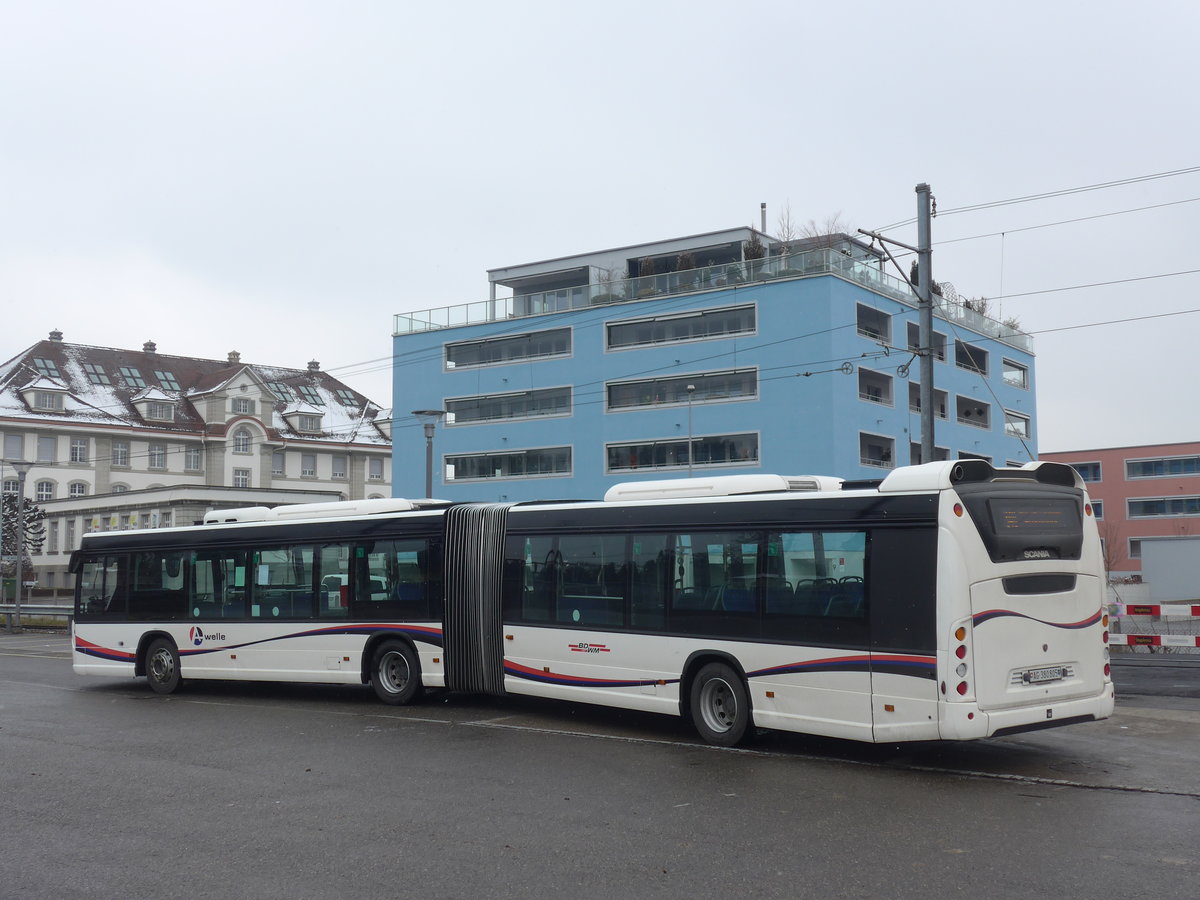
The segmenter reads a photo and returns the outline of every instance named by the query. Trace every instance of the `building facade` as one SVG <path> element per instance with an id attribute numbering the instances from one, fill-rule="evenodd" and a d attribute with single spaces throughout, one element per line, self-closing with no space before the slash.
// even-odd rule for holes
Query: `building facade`
<path id="1" fill-rule="evenodd" d="M 893 466 L 921 461 L 917 301 L 908 281 L 888 274 L 877 251 L 842 234 L 786 246 L 748 227 L 493 270 L 488 301 L 397 315 L 394 324 L 394 391 L 420 410 L 437 414 L 434 495 L 448 499 L 507 500 L 600 496 L 611 484 L 628 480 L 753 472 L 832 474 L 854 479 L 882 477 Z M 933 334 L 936 457 L 983 457 L 999 465 L 1036 459 L 1034 357 L 1029 336 L 939 297 Z M 393 481 L 397 495 L 423 494 L 425 440 L 419 416 L 395 415 Z"/>
<path id="2" fill-rule="evenodd" d="M 1105 560 L 1111 577 L 1141 578 L 1144 544 L 1149 541 L 1200 536 L 1200 441 L 1112 448 L 1050 452 L 1042 454 L 1041 459 L 1070 464 L 1081 474 L 1092 499 L 1105 549 Z"/>
<path id="3" fill-rule="evenodd" d="M 242 363 L 236 351 L 221 361 L 161 354 L 152 342 L 135 351 L 65 343 L 59 331 L 0 366 L 0 478 L 5 492 L 17 491 L 19 480 L 9 461 L 34 462 L 26 477 L 25 494 L 46 511 L 47 542 L 41 554 L 32 558 L 39 585 L 66 584 L 66 564 L 81 535 L 89 531 L 190 524 L 212 508 L 391 496 L 390 416 L 368 399 L 323 371 L 315 361 L 300 369 Z"/>

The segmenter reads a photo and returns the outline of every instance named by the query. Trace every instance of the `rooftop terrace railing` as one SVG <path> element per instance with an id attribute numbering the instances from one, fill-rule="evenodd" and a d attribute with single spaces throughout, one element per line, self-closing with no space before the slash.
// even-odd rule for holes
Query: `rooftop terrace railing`
<path id="1" fill-rule="evenodd" d="M 908 282 L 880 270 L 873 261 L 852 257 L 837 249 L 823 248 L 761 259 L 613 280 L 394 315 L 393 336 L 537 316 L 597 306 L 638 301 L 666 295 L 679 295 L 747 286 L 758 283 L 832 274 L 915 308 L 917 304 L 915 293 Z M 1032 337 L 953 301 L 935 295 L 933 312 L 937 317 L 1031 353 L 1033 348 Z"/>

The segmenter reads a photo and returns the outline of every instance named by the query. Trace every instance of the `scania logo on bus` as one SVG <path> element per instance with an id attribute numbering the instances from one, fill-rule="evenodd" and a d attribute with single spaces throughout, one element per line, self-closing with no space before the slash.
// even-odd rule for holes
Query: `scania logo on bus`
<path id="1" fill-rule="evenodd" d="M 200 646 L 205 640 L 214 641 L 222 641 L 226 640 L 226 636 L 222 633 L 213 633 L 205 634 L 200 627 L 192 626 L 189 631 L 189 640 L 196 646 Z"/>
<path id="2" fill-rule="evenodd" d="M 1028 549 L 1024 551 L 1024 559 L 1050 559 L 1051 557 L 1050 551 L 1045 549 Z"/>
<path id="3" fill-rule="evenodd" d="M 568 647 L 571 652 L 598 653 L 611 652 L 607 645 L 583 642 L 568 644 Z"/>

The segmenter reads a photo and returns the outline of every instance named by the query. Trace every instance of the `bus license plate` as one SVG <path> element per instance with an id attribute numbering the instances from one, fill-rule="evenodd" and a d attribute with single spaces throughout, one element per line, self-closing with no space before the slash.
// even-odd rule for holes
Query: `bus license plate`
<path id="1" fill-rule="evenodd" d="M 1064 677 L 1063 671 L 1063 667 L 1048 667 L 1044 668 L 1034 669 L 1025 673 L 1024 679 L 1026 683 L 1037 684 L 1060 680 Z"/>

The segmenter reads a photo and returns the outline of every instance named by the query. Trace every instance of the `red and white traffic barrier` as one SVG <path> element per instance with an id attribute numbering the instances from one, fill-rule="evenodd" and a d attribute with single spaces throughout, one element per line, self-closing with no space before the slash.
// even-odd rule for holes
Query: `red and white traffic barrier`
<path id="1" fill-rule="evenodd" d="M 1123 633 L 1110 630 L 1109 645 L 1115 647 L 1161 647 L 1200 648 L 1200 634 L 1165 634 L 1154 631 L 1142 634 L 1142 627 L 1154 628 L 1153 622 L 1146 624 L 1129 622 L 1129 626 L 1138 628 L 1138 633 Z M 1173 620 L 1171 624 L 1180 624 L 1179 619 L 1200 619 L 1200 605 L 1166 604 L 1132 604 L 1116 603 L 1109 608 L 1114 620 L 1113 625 L 1121 628 L 1123 619 L 1137 617 Z"/>

